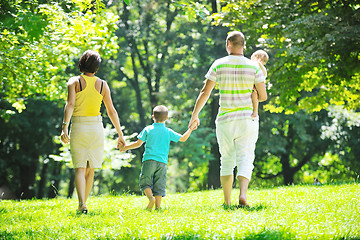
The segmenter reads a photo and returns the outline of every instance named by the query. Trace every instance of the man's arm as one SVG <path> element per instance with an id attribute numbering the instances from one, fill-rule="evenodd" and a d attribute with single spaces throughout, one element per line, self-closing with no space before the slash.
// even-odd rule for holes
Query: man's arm
<path id="1" fill-rule="evenodd" d="M 199 114 L 202 109 L 206 103 L 212 91 L 216 84 L 217 83 L 208 79 L 207 79 L 204 85 L 204 86 L 200 92 L 195 104 L 191 119 L 189 123 L 189 129 L 193 123 L 194 122 L 196 122 L 196 127 L 195 129 L 200 125 L 200 121 L 198 117 Z"/>
<path id="2" fill-rule="evenodd" d="M 127 145 L 122 149 L 121 150 L 121 151 L 125 151 L 127 150 L 139 148 L 143 143 L 143 141 L 139 139 L 135 142 L 131 143 L 128 145 Z"/>

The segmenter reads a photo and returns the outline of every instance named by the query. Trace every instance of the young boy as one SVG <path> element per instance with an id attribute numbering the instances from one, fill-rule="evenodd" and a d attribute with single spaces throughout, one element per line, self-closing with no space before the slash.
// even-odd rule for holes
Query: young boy
<path id="1" fill-rule="evenodd" d="M 172 129 L 165 127 L 165 123 L 168 118 L 168 109 L 164 106 L 161 105 L 154 108 L 152 117 L 155 122 L 151 125 L 144 128 L 138 136 L 138 140 L 128 145 L 125 145 L 122 151 L 138 148 L 145 142 L 145 151 L 143 157 L 143 162 L 139 181 L 141 190 L 143 191 L 149 200 L 149 203 L 146 209 L 151 210 L 156 204 L 156 209 L 160 208 L 162 197 L 165 196 L 167 166 L 170 141 L 177 142 L 185 142 L 189 137 L 192 131 L 196 128 L 196 123 L 192 124 L 188 130 L 182 135 L 175 132 Z"/>
<path id="2" fill-rule="evenodd" d="M 256 50 L 251 56 L 251 60 L 258 62 L 259 65 L 262 70 L 265 77 L 267 76 L 267 71 L 265 67 L 264 66 L 268 61 L 269 57 L 267 53 L 265 51 L 261 50 Z M 258 107 L 259 103 L 257 93 L 255 86 L 254 88 L 251 96 L 253 105 L 253 112 L 251 116 L 252 118 L 256 118 L 258 115 Z"/>

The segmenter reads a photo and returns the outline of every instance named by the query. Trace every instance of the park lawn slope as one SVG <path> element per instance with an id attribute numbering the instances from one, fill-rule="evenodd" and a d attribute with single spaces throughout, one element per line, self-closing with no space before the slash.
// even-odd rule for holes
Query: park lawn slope
<path id="1" fill-rule="evenodd" d="M 0 239 L 149 239 L 243 239 L 360 239 L 360 183 L 314 186 L 295 186 L 249 190 L 248 199 L 251 207 L 247 209 L 225 209 L 221 206 L 222 200 L 222 190 L 216 190 L 179 194 L 170 194 L 164 199 L 161 211 L 155 211 L 151 212 L 144 210 L 147 202 L 145 197 L 137 196 L 111 196 L 91 197 L 88 203 L 89 215 L 76 214 L 77 200 L 59 198 L 50 200 L 6 201 L 0 201 Z M 235 204 L 238 190 L 233 191 L 233 201 Z"/>

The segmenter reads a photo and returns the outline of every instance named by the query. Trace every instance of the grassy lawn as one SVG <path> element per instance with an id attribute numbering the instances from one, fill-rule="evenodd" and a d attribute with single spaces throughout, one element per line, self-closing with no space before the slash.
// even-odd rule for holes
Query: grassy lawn
<path id="1" fill-rule="evenodd" d="M 163 201 L 162 210 L 151 212 L 144 210 L 147 203 L 146 197 L 136 196 L 111 196 L 91 197 L 87 205 L 89 210 L 88 215 L 76 214 L 77 200 L 60 198 L 51 200 L 5 201 L 0 201 L 0 239 L 145 239 L 149 238 L 154 239 L 360 239 L 360 183 L 351 184 L 315 186 L 294 186 L 255 190 L 249 190 L 248 200 L 251 207 L 247 209 L 225 209 L 221 206 L 222 200 L 222 190 L 217 190 L 179 194 L 169 194 Z M 235 204 L 238 190 L 233 191 L 233 201 Z"/>

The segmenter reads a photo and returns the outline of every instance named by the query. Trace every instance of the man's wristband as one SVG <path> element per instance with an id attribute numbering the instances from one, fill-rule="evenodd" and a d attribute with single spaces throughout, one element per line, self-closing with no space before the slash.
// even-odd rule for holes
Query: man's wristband
<path id="1" fill-rule="evenodd" d="M 62 125 L 67 125 L 68 123 L 67 122 L 63 122 Z"/>

